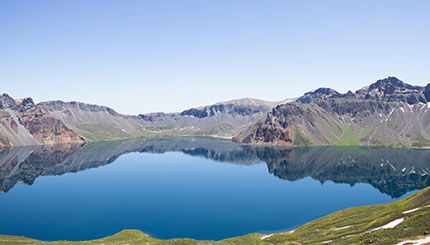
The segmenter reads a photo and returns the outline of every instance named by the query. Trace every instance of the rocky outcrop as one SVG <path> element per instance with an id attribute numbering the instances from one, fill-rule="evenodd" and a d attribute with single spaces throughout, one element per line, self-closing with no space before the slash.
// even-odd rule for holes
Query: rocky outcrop
<path id="1" fill-rule="evenodd" d="M 423 87 L 409 85 L 393 77 L 389 77 L 378 81 L 353 93 L 340 94 L 330 89 L 320 89 L 306 94 L 293 102 L 277 106 L 267 115 L 266 119 L 252 126 L 235 137 L 234 140 L 245 144 L 299 145 L 374 145 L 397 146 L 430 146 L 430 103 L 429 98 L 430 85 Z"/>
<path id="2" fill-rule="evenodd" d="M 243 137 L 242 143 L 249 144 L 253 144 L 257 142 L 264 144 L 284 145 L 289 146 L 293 145 L 293 140 L 296 136 L 296 132 L 293 130 L 293 125 L 304 116 L 309 118 L 313 115 L 306 115 L 306 111 L 305 111 L 300 107 L 293 103 L 287 103 L 287 104 L 274 108 L 271 113 L 269 113 L 265 121 L 258 123 L 249 130 L 250 133 Z"/>
<path id="3" fill-rule="evenodd" d="M 6 94 L 1 94 L 0 99 L 0 142 L 2 146 L 21 146 L 47 144 L 72 143 L 81 144 L 85 142 L 85 139 L 68 127 L 61 121 L 55 118 L 38 106 L 34 104 L 33 100 L 30 98 L 15 100 Z"/>
<path id="4" fill-rule="evenodd" d="M 61 121 L 51 116 L 47 113 L 44 113 L 41 109 L 37 108 L 33 108 L 24 112 L 20 116 L 20 121 L 23 126 L 28 130 L 35 140 L 43 144 L 80 144 L 85 142 L 85 139 L 77 133 L 68 127 Z"/>

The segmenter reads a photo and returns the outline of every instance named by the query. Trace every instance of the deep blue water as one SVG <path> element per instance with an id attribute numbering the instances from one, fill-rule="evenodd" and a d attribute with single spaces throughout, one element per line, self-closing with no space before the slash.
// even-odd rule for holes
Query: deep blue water
<path id="1" fill-rule="evenodd" d="M 139 229 L 154 237 L 163 239 L 184 237 L 188 238 L 217 240 L 255 232 L 268 232 L 292 229 L 309 221 L 348 207 L 384 203 L 399 199 L 384 193 L 367 183 L 335 183 L 331 180 L 317 180 L 307 175 L 292 181 L 274 175 L 264 161 L 254 159 L 250 164 L 240 164 L 196 154 L 190 154 L 185 151 L 174 151 L 160 154 L 131 152 L 110 160 L 108 164 L 71 173 L 66 171 L 59 176 L 42 175 L 37 177 L 32 185 L 17 184 L 6 193 L 0 193 L 0 234 L 22 235 L 43 240 L 84 240 L 100 238 L 116 233 L 124 229 Z M 411 194 L 415 190 L 408 190 L 399 197 Z"/>

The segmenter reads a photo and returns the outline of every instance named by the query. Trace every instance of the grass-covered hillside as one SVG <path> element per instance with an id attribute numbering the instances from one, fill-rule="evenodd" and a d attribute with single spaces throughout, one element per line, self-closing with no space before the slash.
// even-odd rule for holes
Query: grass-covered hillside
<path id="1" fill-rule="evenodd" d="M 354 207 L 339 211 L 308 223 L 290 232 L 265 235 L 256 233 L 218 241 L 199 241 L 191 239 L 181 239 L 161 240 L 153 238 L 138 230 L 125 230 L 109 237 L 91 241 L 73 242 L 64 241 L 50 242 L 45 242 L 23 237 L 4 235 L 0 235 L 0 244 L 405 244 L 415 242 L 423 244 L 430 242 L 430 187 L 401 200 L 387 204 L 358 207 Z"/>

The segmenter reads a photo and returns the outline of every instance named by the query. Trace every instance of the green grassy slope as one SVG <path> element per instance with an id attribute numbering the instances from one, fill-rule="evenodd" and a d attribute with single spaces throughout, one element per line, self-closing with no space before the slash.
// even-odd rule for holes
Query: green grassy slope
<path id="1" fill-rule="evenodd" d="M 74 129 L 83 137 L 90 142 L 109 141 L 127 139 L 142 137 L 160 137 L 203 136 L 226 137 L 231 137 L 234 133 L 234 128 L 231 124 L 221 123 L 214 126 L 206 128 L 193 130 L 189 129 L 177 128 L 166 128 L 160 129 L 148 127 L 136 127 L 136 129 L 132 131 L 126 132 L 122 131 L 120 128 L 111 126 L 107 127 L 107 126 L 92 124 L 81 124 L 77 125 Z"/>
<path id="2" fill-rule="evenodd" d="M 3 235 L 0 236 L 0 244 L 371 244 L 395 244 L 405 240 L 416 240 L 430 236 L 430 187 L 398 201 L 386 204 L 350 208 L 340 211 L 310 222 L 298 228 L 292 232 L 282 233 L 277 233 L 267 236 L 256 233 L 238 237 L 217 241 L 201 241 L 190 239 L 181 239 L 161 240 L 153 238 L 138 230 L 124 230 L 114 235 L 97 240 L 77 242 L 60 241 L 54 242 L 44 242 L 23 237 Z M 404 219 L 402 222 L 393 228 L 383 229 L 372 231 L 374 229 L 385 225 L 397 219 Z"/>
<path id="3" fill-rule="evenodd" d="M 360 207 L 355 207 L 339 211 L 319 219 L 310 222 L 298 228 L 292 234 L 276 234 L 264 240 L 270 243 L 276 244 L 283 243 L 318 243 L 330 241 L 335 244 L 367 244 L 371 243 L 380 244 L 395 244 L 408 238 L 412 239 L 427 235 L 430 230 L 430 195 L 430 188 L 424 190 L 398 201 L 386 204 Z M 371 230 L 385 225 L 393 221 L 401 218 L 405 218 L 403 222 L 391 229 Z M 404 214 L 403 212 L 417 208 L 421 208 L 413 212 Z"/>

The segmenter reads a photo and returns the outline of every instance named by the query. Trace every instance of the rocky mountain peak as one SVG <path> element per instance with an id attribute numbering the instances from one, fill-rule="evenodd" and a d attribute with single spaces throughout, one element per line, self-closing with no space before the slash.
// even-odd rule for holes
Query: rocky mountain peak
<path id="1" fill-rule="evenodd" d="M 17 104 L 15 100 L 10 96 L 6 93 L 4 93 L 0 95 L 0 109 L 8 108 L 11 109 L 15 109 L 17 108 Z"/>
<path id="2" fill-rule="evenodd" d="M 334 95 L 339 95 L 339 93 L 333 89 L 329 88 L 322 87 L 313 91 L 305 93 L 303 96 L 299 97 L 296 101 L 298 102 L 305 103 L 309 103 L 315 99 L 321 99 L 328 98 Z"/>
<path id="3" fill-rule="evenodd" d="M 422 89 L 423 88 L 419 86 L 415 86 L 407 84 L 395 77 L 390 77 L 382 79 L 379 80 L 367 87 L 365 87 L 357 91 L 357 93 L 361 93 L 362 94 L 366 93 L 371 95 L 372 96 L 378 95 L 381 96 L 389 96 L 395 94 L 402 94 L 419 93 Z"/>
<path id="4" fill-rule="evenodd" d="M 380 91 L 385 91 L 388 93 L 392 93 L 397 88 L 404 88 L 411 85 L 406 84 L 397 78 L 395 77 L 390 77 L 382 79 L 381 79 L 377 81 L 369 86 L 369 90 L 377 89 Z"/>
<path id="5" fill-rule="evenodd" d="M 20 99 L 16 100 L 17 103 L 21 111 L 25 111 L 30 109 L 36 106 L 35 105 L 35 104 L 32 98 L 28 97 L 29 98 Z"/>
<path id="6" fill-rule="evenodd" d="M 13 99 L 12 97 L 5 93 L 4 93 L 0 95 L 0 109 L 5 109 L 5 108 L 13 110 L 21 111 L 25 111 L 34 107 L 36 105 L 35 104 L 32 98 L 16 99 L 18 100 Z"/>
<path id="7" fill-rule="evenodd" d="M 403 82 L 395 77 L 390 77 L 379 80 L 369 86 L 368 86 L 356 91 L 356 95 L 362 99 L 372 99 L 379 100 L 387 102 L 406 102 L 410 104 L 415 104 L 419 102 L 426 103 L 429 101 L 425 98 L 424 92 L 425 88 L 420 86 L 414 86 Z M 430 93 L 428 97 L 430 98 Z"/>
<path id="8" fill-rule="evenodd" d="M 316 91 L 305 93 L 308 94 L 321 94 L 328 95 L 339 94 L 338 92 L 333 89 L 329 88 L 322 87 L 315 90 Z"/>

